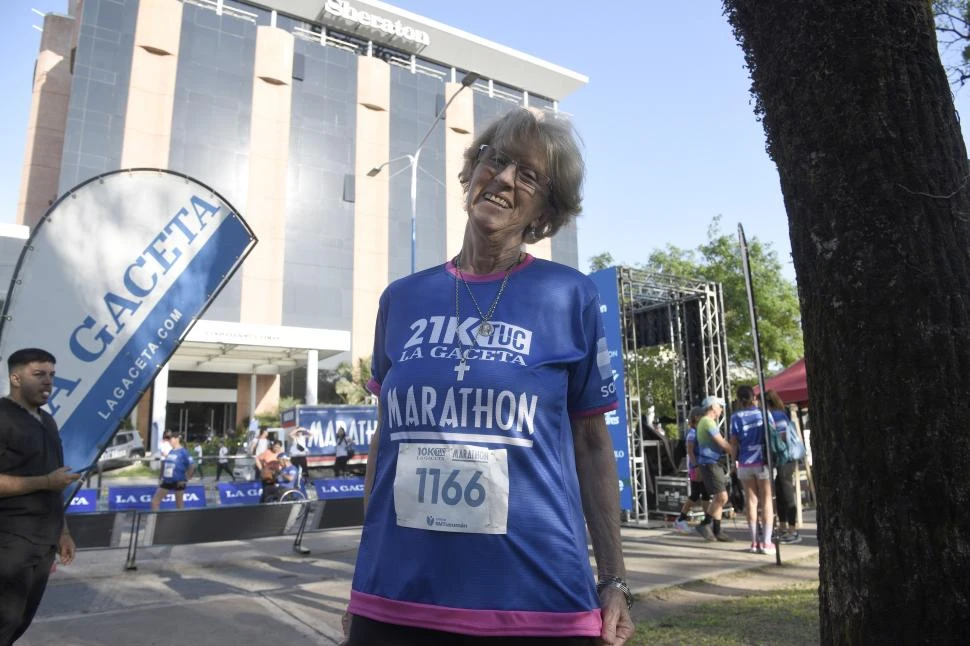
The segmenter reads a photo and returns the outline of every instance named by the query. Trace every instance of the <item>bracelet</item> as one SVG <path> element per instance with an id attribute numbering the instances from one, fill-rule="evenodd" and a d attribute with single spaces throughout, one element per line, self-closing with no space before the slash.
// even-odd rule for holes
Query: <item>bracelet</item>
<path id="1" fill-rule="evenodd" d="M 631 609 L 634 603 L 634 597 L 632 592 L 627 583 L 621 578 L 614 576 L 601 576 L 596 586 L 597 593 L 600 594 L 604 588 L 611 587 L 616 588 L 622 592 L 625 598 L 628 609 Z"/>

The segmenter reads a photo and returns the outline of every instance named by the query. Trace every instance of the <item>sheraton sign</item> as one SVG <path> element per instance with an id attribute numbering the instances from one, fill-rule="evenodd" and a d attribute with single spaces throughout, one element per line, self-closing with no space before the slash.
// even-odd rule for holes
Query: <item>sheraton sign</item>
<path id="1" fill-rule="evenodd" d="M 344 0 L 327 0 L 324 9 L 326 13 L 366 27 L 375 29 L 387 35 L 394 36 L 425 46 L 430 45 L 430 37 L 427 32 L 417 29 L 398 20 L 393 20 L 365 11 L 357 9 Z"/>

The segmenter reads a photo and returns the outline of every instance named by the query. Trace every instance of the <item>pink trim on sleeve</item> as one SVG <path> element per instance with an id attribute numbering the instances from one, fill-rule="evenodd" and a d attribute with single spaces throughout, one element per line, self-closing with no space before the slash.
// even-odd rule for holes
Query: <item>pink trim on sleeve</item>
<path id="1" fill-rule="evenodd" d="M 569 414 L 570 419 L 575 419 L 589 417 L 612 411 L 617 409 L 619 405 L 618 401 L 615 401 L 610 404 L 605 405 L 597 408 L 579 411 L 570 411 Z"/>
<path id="2" fill-rule="evenodd" d="M 374 395 L 380 397 L 381 384 L 372 377 L 366 384 L 366 389 Z"/>
<path id="3" fill-rule="evenodd" d="M 599 637 L 602 624 L 600 609 L 576 612 L 553 612 L 467 609 L 393 600 L 352 590 L 348 611 L 381 622 L 480 636 Z"/>

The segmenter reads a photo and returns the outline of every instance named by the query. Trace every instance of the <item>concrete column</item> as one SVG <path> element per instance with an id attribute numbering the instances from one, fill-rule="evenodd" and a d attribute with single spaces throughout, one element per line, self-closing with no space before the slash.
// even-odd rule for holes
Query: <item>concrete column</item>
<path id="1" fill-rule="evenodd" d="M 257 375 L 254 368 L 250 378 L 250 392 L 249 413 L 250 419 L 254 419 L 257 406 Z"/>
<path id="2" fill-rule="evenodd" d="M 446 242 L 445 257 L 451 258 L 461 250 L 467 218 L 464 192 L 457 178 L 464 164 L 464 152 L 472 143 L 474 136 L 474 90 L 467 88 L 457 95 L 446 113 L 445 152 L 446 212 Z M 450 97 L 461 87 L 461 83 L 451 82 L 445 84 L 445 96 Z"/>
<path id="3" fill-rule="evenodd" d="M 310 405 L 316 405 L 318 402 L 318 365 L 319 353 L 317 349 L 307 350 L 306 386 L 305 395 L 305 404 Z"/>
<path id="4" fill-rule="evenodd" d="M 57 197 L 71 84 L 70 54 L 77 27 L 75 18 L 50 13 L 44 17 L 44 28 L 34 72 L 33 93 L 26 135 L 26 147 L 16 217 L 16 223 L 34 227 Z"/>
<path id="5" fill-rule="evenodd" d="M 132 58 L 131 82 L 129 87 L 121 161 L 121 168 L 144 167 L 168 168 L 172 121 L 182 18 L 182 3 L 177 0 L 141 0 L 139 4 Z"/>
<path id="6" fill-rule="evenodd" d="M 169 365 L 165 364 L 156 376 L 153 383 L 152 404 L 151 449 L 155 452 L 162 439 L 162 435 L 166 429 L 166 417 L 168 382 L 169 380 Z"/>
<path id="7" fill-rule="evenodd" d="M 292 35 L 281 29 L 264 25 L 257 27 L 250 134 L 247 205 L 246 218 L 259 241 L 240 269 L 242 277 L 241 296 L 241 322 L 268 325 L 280 325 L 282 320 L 283 273 L 285 247 L 285 225 L 288 184 L 288 163 L 291 121 L 292 75 L 294 40 Z"/>
<path id="8" fill-rule="evenodd" d="M 358 57 L 358 82 L 355 174 L 357 179 L 354 211 L 354 255 L 351 353 L 352 363 L 373 353 L 374 328 L 380 295 L 388 282 L 388 201 L 390 169 L 386 169 L 375 177 L 367 177 L 367 171 L 389 160 L 389 135 L 390 69 L 388 64 L 378 58 Z"/>

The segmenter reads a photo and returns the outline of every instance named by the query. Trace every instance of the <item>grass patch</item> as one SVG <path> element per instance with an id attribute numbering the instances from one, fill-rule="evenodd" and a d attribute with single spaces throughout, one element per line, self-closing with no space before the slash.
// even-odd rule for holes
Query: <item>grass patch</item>
<path id="1" fill-rule="evenodd" d="M 819 625 L 819 602 L 817 588 L 813 587 L 793 587 L 747 597 L 697 605 L 688 613 L 639 623 L 634 638 L 627 644 L 639 646 L 677 646 L 688 644 L 699 646 L 763 645 L 818 645 Z"/>
<path id="2" fill-rule="evenodd" d="M 103 478 L 125 477 L 127 478 L 142 477 L 147 477 L 158 478 L 160 472 L 159 469 L 153 469 L 142 463 L 138 463 L 130 466 L 103 472 Z"/>

